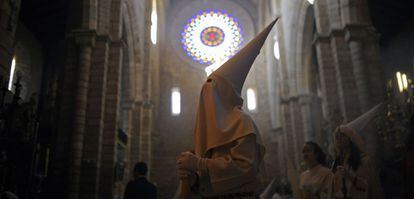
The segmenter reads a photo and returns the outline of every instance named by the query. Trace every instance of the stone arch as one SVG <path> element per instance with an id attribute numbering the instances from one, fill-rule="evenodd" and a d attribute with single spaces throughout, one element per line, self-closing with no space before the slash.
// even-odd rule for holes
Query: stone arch
<path id="1" fill-rule="evenodd" d="M 311 91 L 311 85 L 312 69 L 313 49 L 314 25 L 314 11 L 313 6 L 306 1 L 303 2 L 300 13 L 298 25 L 299 28 L 297 36 L 296 54 L 295 58 L 296 60 L 296 77 L 295 75 L 297 89 L 296 89 L 299 94 L 309 94 Z"/>
<path id="2" fill-rule="evenodd" d="M 28 30 L 21 24 L 17 27 L 16 37 L 16 41 L 14 55 L 16 62 L 16 66 L 13 81 L 11 82 L 15 83 L 19 75 L 21 78 L 21 82 L 22 88 L 20 97 L 24 100 L 26 100 L 30 98 L 32 94 L 36 94 L 35 99 L 37 99 L 38 93 L 41 85 L 42 57 L 42 53 L 40 45 L 32 33 Z M 12 89 L 14 91 L 14 84 Z"/>
<path id="3" fill-rule="evenodd" d="M 131 14 L 132 11 L 130 10 L 131 6 L 127 5 L 130 3 L 124 1 L 121 8 L 122 16 L 122 20 L 121 24 L 122 28 L 121 39 L 124 44 L 123 51 L 123 56 L 124 60 L 122 68 L 121 81 L 122 88 L 121 89 L 126 93 L 122 93 L 124 100 L 131 101 L 135 101 L 136 91 L 135 86 L 136 86 L 135 82 L 136 78 L 136 67 L 134 63 L 135 59 L 135 48 L 134 33 L 132 28 L 133 26 L 131 22 L 132 17 Z"/>
<path id="4" fill-rule="evenodd" d="M 295 132 L 298 139 L 298 152 L 304 141 L 312 140 L 321 144 L 324 143 L 322 131 L 322 121 L 323 121 L 321 96 L 320 87 L 318 76 L 318 66 L 316 62 L 316 52 L 314 42 L 316 31 L 315 13 L 314 6 L 307 1 L 303 1 L 300 10 L 298 18 L 298 27 L 295 40 L 296 40 L 296 47 L 294 59 L 295 65 L 295 70 L 293 75 L 292 73 L 296 93 L 295 97 L 298 97 L 298 102 L 292 101 L 300 107 L 295 114 L 299 114 L 300 122 L 295 123 Z"/>

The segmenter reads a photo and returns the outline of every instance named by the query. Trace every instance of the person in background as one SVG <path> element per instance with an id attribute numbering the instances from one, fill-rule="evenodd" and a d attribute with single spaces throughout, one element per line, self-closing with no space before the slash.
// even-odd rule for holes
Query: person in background
<path id="1" fill-rule="evenodd" d="M 365 199 L 383 199 L 384 195 L 380 183 L 377 170 L 374 163 L 364 151 L 364 142 L 361 136 L 351 128 L 345 125 L 341 125 L 334 131 L 335 159 L 332 169 L 334 173 L 333 188 L 333 198 L 342 198 Z"/>
<path id="2" fill-rule="evenodd" d="M 124 199 L 156 199 L 157 197 L 157 191 L 155 186 L 146 179 L 146 175 L 148 170 L 147 165 L 147 164 L 143 162 L 139 162 L 135 164 L 134 171 L 134 180 L 130 181 L 127 185 L 126 189 L 125 190 Z"/>
<path id="3" fill-rule="evenodd" d="M 324 166 L 325 164 L 326 155 L 325 154 L 317 143 L 310 141 L 306 142 L 302 150 L 303 158 L 306 164 L 308 169 L 301 174 L 300 177 L 299 187 L 301 191 L 301 195 L 303 199 L 322 199 L 329 198 L 331 193 L 331 189 L 333 174 L 330 170 Z"/>

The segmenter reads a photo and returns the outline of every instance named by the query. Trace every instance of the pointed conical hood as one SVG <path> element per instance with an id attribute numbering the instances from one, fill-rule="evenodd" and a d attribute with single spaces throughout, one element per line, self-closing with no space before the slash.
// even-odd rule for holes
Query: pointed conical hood
<path id="1" fill-rule="evenodd" d="M 362 115 L 350 122 L 345 125 L 341 125 L 340 128 L 340 132 L 345 134 L 348 138 L 349 137 L 352 142 L 358 147 L 360 151 L 366 151 L 366 147 L 365 146 L 366 144 L 362 136 L 364 133 L 366 137 L 367 135 L 368 134 L 373 132 L 367 132 L 369 127 L 373 125 L 372 122 L 379 116 L 383 115 L 382 111 L 385 111 L 385 103 L 380 103 L 372 108 L 368 111 L 362 114 Z"/>
<path id="2" fill-rule="evenodd" d="M 222 77 L 229 81 L 240 96 L 242 88 L 248 73 L 254 61 L 258 55 L 267 37 L 275 24 L 279 18 L 277 18 L 271 23 L 260 33 L 242 49 L 235 55 L 227 61 L 219 68 L 212 74 L 214 74 Z"/>
<path id="3" fill-rule="evenodd" d="M 381 115 L 381 113 L 385 111 L 386 105 L 385 107 L 385 103 L 380 103 L 375 106 L 368 111 L 363 114 L 357 118 L 345 125 L 351 128 L 358 133 L 364 133 L 365 129 L 377 116 Z"/>

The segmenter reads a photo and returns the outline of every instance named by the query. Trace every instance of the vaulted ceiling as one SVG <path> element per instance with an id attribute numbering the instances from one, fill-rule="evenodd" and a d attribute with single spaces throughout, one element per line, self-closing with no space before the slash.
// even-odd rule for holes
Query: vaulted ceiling
<path id="1" fill-rule="evenodd" d="M 64 38 L 65 29 L 67 24 L 67 16 L 69 5 L 69 1 L 65 0 L 22 0 L 21 4 L 20 15 L 19 19 L 25 26 L 31 30 L 40 41 L 49 41 L 53 39 Z"/>

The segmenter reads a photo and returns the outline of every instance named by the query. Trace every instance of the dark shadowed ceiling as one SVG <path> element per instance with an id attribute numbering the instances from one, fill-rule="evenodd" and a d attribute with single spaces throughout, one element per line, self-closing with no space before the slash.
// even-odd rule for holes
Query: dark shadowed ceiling
<path id="1" fill-rule="evenodd" d="M 370 14 L 372 19 L 373 24 L 381 35 L 380 42 L 381 45 L 385 45 L 397 34 L 403 29 L 407 27 L 409 23 L 413 21 L 414 15 L 414 0 L 368 0 L 370 10 Z"/>

